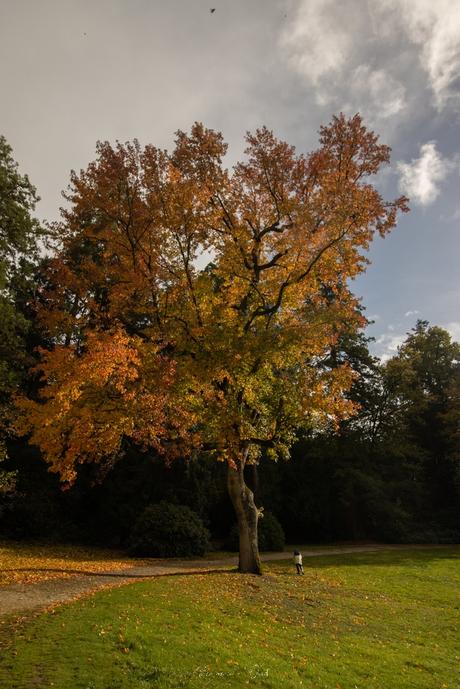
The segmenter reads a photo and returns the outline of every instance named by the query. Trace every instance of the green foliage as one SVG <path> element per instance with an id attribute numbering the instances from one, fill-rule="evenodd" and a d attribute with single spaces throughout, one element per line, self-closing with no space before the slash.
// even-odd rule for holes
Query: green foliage
<path id="1" fill-rule="evenodd" d="M 27 363 L 25 352 L 25 338 L 30 324 L 25 303 L 33 290 L 34 275 L 39 259 L 39 240 L 45 236 L 37 220 L 31 216 L 39 199 L 27 176 L 19 174 L 17 165 L 12 157 L 12 149 L 7 143 L 4 137 L 0 136 L 0 396 L 7 394 L 16 387 Z"/>
<path id="2" fill-rule="evenodd" d="M 330 364 L 347 362 L 359 375 L 349 394 L 351 400 L 360 405 L 357 416 L 321 434 L 305 434 L 291 449 L 291 460 L 288 464 L 261 463 L 259 502 L 279 515 L 290 542 L 369 539 L 388 542 L 458 542 L 460 535 L 458 516 L 460 512 L 460 370 L 460 348 L 443 329 L 419 322 L 395 356 L 385 364 L 371 357 L 364 336 L 342 337 L 331 356 Z"/>
<path id="3" fill-rule="evenodd" d="M 7 438 L 11 435 L 12 405 L 11 397 L 23 381 L 31 361 L 28 351 L 27 340 L 31 325 L 27 302 L 34 289 L 34 273 L 39 259 L 39 238 L 44 236 L 39 224 L 32 216 L 38 197 L 27 176 L 21 175 L 12 156 L 12 150 L 3 136 L 0 136 L 0 460 L 7 456 L 6 445 Z M 0 469 L 0 495 L 11 494 L 14 484 L 14 474 Z"/>
<path id="4" fill-rule="evenodd" d="M 269 512 L 264 512 L 263 518 L 259 520 L 258 539 L 259 537 L 259 547 L 262 552 L 270 552 L 283 551 L 285 544 L 285 535 L 281 525 L 273 513 Z"/>
<path id="5" fill-rule="evenodd" d="M 429 325 L 426 321 L 418 321 L 394 358 L 389 361 L 384 370 L 387 389 L 396 401 L 399 410 L 400 426 L 410 444 L 402 453 L 404 457 L 410 456 L 417 461 L 425 491 L 423 498 L 424 524 L 432 525 L 432 521 L 437 522 L 442 531 L 455 529 L 458 534 L 458 515 L 460 508 L 459 458 L 460 454 L 460 396 L 459 392 L 460 370 L 460 344 L 452 341 L 448 332 L 441 328 Z"/>
<path id="6" fill-rule="evenodd" d="M 17 471 L 6 471 L 1 468 L 2 463 L 6 459 L 2 451 L 2 447 L 0 443 L 0 520 L 2 520 L 6 511 L 7 511 L 12 496 L 15 492 L 17 476 Z"/>
<path id="7" fill-rule="evenodd" d="M 23 274 L 30 274 L 38 256 L 38 238 L 41 234 L 39 224 L 31 215 L 39 199 L 34 188 L 26 175 L 21 175 L 18 171 L 18 167 L 12 156 L 12 150 L 4 137 L 0 135 L 0 289 L 5 289 L 15 285 Z"/>
<path id="8" fill-rule="evenodd" d="M 209 548 L 209 533 L 202 523 L 198 515 L 189 508 L 185 506 L 170 504 L 164 501 L 147 507 L 138 519 L 133 529 L 130 541 L 130 551 L 137 556 L 156 557 L 184 557 L 196 555 L 201 557 Z"/>

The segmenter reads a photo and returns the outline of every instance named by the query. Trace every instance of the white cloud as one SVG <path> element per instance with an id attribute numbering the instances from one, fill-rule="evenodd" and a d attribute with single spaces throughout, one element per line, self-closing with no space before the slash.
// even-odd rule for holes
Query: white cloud
<path id="1" fill-rule="evenodd" d="M 388 19 L 388 13 L 393 13 L 394 21 L 403 27 L 409 41 L 419 49 L 419 60 L 428 77 L 429 84 L 432 90 L 436 107 L 441 110 L 448 104 L 460 105 L 460 3 L 456 0 L 397 0 L 370 0 L 372 4 L 380 15 L 384 14 Z"/>
<path id="2" fill-rule="evenodd" d="M 452 170 L 456 164 L 451 160 L 444 157 L 437 151 L 435 141 L 424 143 L 420 148 L 420 157 L 415 159 L 408 163 L 401 161 L 397 163 L 397 169 L 400 174 L 400 180 L 399 184 L 401 191 L 408 195 L 413 202 L 422 205 L 428 205 L 434 202 L 440 193 L 440 189 L 439 185 Z"/>
<path id="3" fill-rule="evenodd" d="M 375 37 L 372 33 L 372 18 L 364 11 L 360 0 L 351 0 L 345 5 L 332 0 L 296 0 L 293 17 L 281 34 L 280 45 L 291 68 L 313 87 L 316 101 L 319 105 L 331 104 L 335 107 L 350 113 L 361 112 L 372 123 L 390 118 L 403 110 L 406 106 L 405 87 L 390 71 L 388 66 L 380 65 L 376 68 L 368 64 L 368 57 L 363 50 Z"/>
<path id="4" fill-rule="evenodd" d="M 367 65 L 359 65 L 354 71 L 349 82 L 350 102 L 344 105 L 344 110 L 349 111 L 354 109 L 354 104 L 362 103 L 367 112 L 367 116 L 373 120 L 390 118 L 405 109 L 405 90 L 404 86 L 383 69 L 372 69 Z"/>
<path id="5" fill-rule="evenodd" d="M 409 310 L 403 315 L 406 317 L 410 317 L 415 315 L 419 315 L 420 313 L 420 311 L 416 310 Z"/>
<path id="6" fill-rule="evenodd" d="M 458 321 L 453 321 L 448 323 L 448 324 L 444 326 L 445 328 L 449 333 L 454 341 L 459 342 L 460 342 L 460 322 Z"/>
<path id="7" fill-rule="evenodd" d="M 347 0 L 346 4 L 333 0 L 290 0 L 293 7 L 280 38 L 280 47 L 292 69 L 314 88 L 315 97 L 319 105 L 331 104 L 346 111 L 361 111 L 368 120 L 382 122 L 408 112 L 410 104 L 423 97 L 427 87 L 434 106 L 440 111 L 449 106 L 460 107 L 460 0 Z"/>
<path id="8" fill-rule="evenodd" d="M 294 18 L 283 32 L 280 39 L 281 47 L 285 50 L 290 66 L 316 87 L 324 77 L 339 72 L 345 64 L 350 52 L 352 43 L 352 36 L 344 23 L 340 21 L 334 0 L 303 0 L 298 2 Z"/>
<path id="9" fill-rule="evenodd" d="M 405 334 L 386 333 L 376 339 L 376 347 L 379 353 L 381 360 L 385 362 L 397 353 L 398 349 L 406 339 L 407 335 Z"/>

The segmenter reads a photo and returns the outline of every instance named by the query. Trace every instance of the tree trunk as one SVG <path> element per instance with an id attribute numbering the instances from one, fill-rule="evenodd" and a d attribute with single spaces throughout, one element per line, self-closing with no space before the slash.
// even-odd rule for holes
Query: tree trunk
<path id="1" fill-rule="evenodd" d="M 261 574 L 261 565 L 258 547 L 257 525 L 258 521 L 258 510 L 255 504 L 253 492 L 248 487 L 245 483 L 244 476 L 244 472 L 245 458 L 236 460 L 236 468 L 228 467 L 228 486 L 229 494 L 237 516 L 239 531 L 239 571 L 249 573 Z"/>

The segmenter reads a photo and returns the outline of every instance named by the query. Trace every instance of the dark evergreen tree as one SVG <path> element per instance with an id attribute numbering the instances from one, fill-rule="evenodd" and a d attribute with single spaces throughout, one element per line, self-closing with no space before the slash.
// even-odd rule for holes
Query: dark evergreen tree
<path id="1" fill-rule="evenodd" d="M 406 437 L 409 447 L 405 449 L 404 457 L 411 456 L 418 467 L 418 480 L 422 480 L 424 488 L 417 520 L 428 530 L 428 535 L 437 534 L 441 540 L 460 537 L 460 527 L 458 516 L 460 509 L 460 496 L 458 476 L 460 408 L 459 389 L 460 363 L 460 345 L 452 340 L 448 331 L 420 320 L 400 348 L 397 355 L 387 363 L 385 374 L 387 384 L 398 404 L 401 433 Z"/>
<path id="2" fill-rule="evenodd" d="M 19 174 L 18 167 L 12 156 L 12 150 L 3 136 L 0 136 L 0 461 L 4 461 L 7 455 L 6 445 L 11 433 L 12 411 L 12 397 L 24 381 L 31 362 L 29 342 L 31 323 L 30 301 L 35 288 L 35 275 L 39 259 L 40 239 L 45 237 L 38 221 L 33 216 L 36 203 L 39 199 L 34 188 L 26 175 Z M 11 492 L 14 486 L 15 472 L 0 470 L 0 494 L 4 495 Z"/>

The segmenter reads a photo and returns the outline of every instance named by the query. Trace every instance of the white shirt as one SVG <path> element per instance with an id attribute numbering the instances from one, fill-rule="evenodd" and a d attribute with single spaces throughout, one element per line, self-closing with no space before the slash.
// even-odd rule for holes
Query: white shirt
<path id="1" fill-rule="evenodd" d="M 294 563 L 297 564 L 302 564 L 302 555 L 300 554 L 294 556 Z"/>

